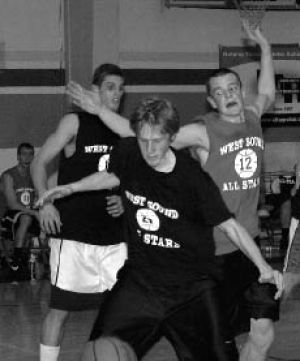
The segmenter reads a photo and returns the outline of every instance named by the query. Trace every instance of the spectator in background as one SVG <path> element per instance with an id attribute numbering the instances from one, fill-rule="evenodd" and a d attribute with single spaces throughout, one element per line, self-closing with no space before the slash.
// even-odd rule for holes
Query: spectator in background
<path id="1" fill-rule="evenodd" d="M 280 219 L 282 238 L 280 244 L 280 248 L 281 252 L 285 253 L 287 249 L 288 245 L 288 240 L 289 230 L 291 218 L 291 208 L 292 198 L 295 194 L 296 190 L 296 176 L 293 172 L 279 175 L 272 183 L 271 188 L 273 194 L 271 203 L 274 207 L 271 213 L 272 217 Z"/>
<path id="2" fill-rule="evenodd" d="M 3 190 L 7 205 L 7 211 L 4 217 L 7 222 L 11 222 L 12 226 L 14 245 L 14 250 L 13 257 L 10 263 L 10 267 L 15 271 L 19 271 L 20 267 L 26 265 L 28 258 L 28 248 L 26 242 L 26 238 L 29 227 L 34 226 L 36 232 L 39 233 L 38 215 L 38 211 L 34 210 L 33 208 L 35 197 L 35 192 L 30 173 L 30 165 L 34 156 L 34 147 L 29 143 L 20 143 L 17 149 L 17 155 L 18 165 L 8 169 L 2 174 Z"/>

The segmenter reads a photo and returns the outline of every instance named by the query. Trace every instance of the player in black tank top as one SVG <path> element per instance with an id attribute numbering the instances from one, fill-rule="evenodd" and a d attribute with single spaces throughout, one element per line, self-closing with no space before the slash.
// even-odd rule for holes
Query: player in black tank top
<path id="1" fill-rule="evenodd" d="M 50 236 L 51 256 L 50 260 L 51 272 L 51 290 L 50 307 L 43 324 L 41 339 L 40 361 L 46 361 L 49 354 L 52 360 L 57 360 L 63 335 L 64 327 L 68 318 L 69 312 L 73 311 L 99 307 L 104 291 L 111 288 L 115 280 L 117 271 L 124 263 L 126 256 L 126 246 L 121 239 L 121 221 L 120 217 L 123 211 L 120 197 L 116 191 L 103 191 L 77 195 L 46 205 L 39 210 L 41 226 Z M 40 196 L 47 190 L 47 166 L 54 158 L 60 154 L 58 177 L 58 183 L 75 181 L 96 171 L 105 169 L 109 162 L 110 152 L 117 142 L 119 138 L 96 117 L 86 113 L 68 113 L 60 122 L 55 132 L 50 135 L 41 149 L 33 164 L 33 180 Z M 94 96 L 98 98 L 113 112 L 117 112 L 122 98 L 124 78 L 121 70 L 118 66 L 111 64 L 104 64 L 96 69 L 93 78 L 92 91 Z"/>

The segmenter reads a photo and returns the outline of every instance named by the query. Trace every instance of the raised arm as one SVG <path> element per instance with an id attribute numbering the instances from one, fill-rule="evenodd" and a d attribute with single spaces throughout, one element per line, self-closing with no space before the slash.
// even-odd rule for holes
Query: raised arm
<path id="1" fill-rule="evenodd" d="M 104 124 L 121 137 L 136 136 L 130 127 L 129 120 L 110 110 L 101 104 L 99 97 L 95 91 L 85 89 L 78 84 L 74 82 L 69 82 L 67 89 L 67 94 L 70 96 L 73 103 L 89 113 L 96 115 L 102 120 Z"/>
<path id="2" fill-rule="evenodd" d="M 181 127 L 172 145 L 176 148 L 180 149 L 188 147 L 199 147 L 204 149 L 208 151 L 209 149 L 209 140 L 204 122 L 199 121 L 194 123 L 188 124 Z"/>
<path id="3" fill-rule="evenodd" d="M 99 97 L 95 91 L 91 91 L 81 87 L 78 83 L 70 82 L 67 88 L 67 93 L 71 98 L 72 102 L 84 110 L 99 117 L 107 127 L 108 127 L 114 132 L 122 137 L 135 136 L 135 134 L 131 128 L 129 120 L 110 110 L 101 104 Z M 208 148 L 208 138 L 205 126 L 202 122 L 198 122 L 182 126 L 173 143 L 174 148 L 180 149 L 191 146 L 196 146 Z"/>
<path id="4" fill-rule="evenodd" d="M 220 224 L 219 227 L 222 231 L 226 233 L 233 243 L 235 243 L 244 254 L 255 264 L 258 269 L 260 273 L 259 281 L 263 283 L 269 282 L 270 283 L 274 283 L 277 287 L 277 292 L 275 298 L 279 298 L 283 291 L 283 284 L 282 275 L 279 271 L 273 270 L 270 266 L 264 259 L 259 249 L 245 228 L 232 218 Z"/>
<path id="5" fill-rule="evenodd" d="M 244 20 L 243 25 L 245 32 L 250 40 L 254 41 L 259 47 L 261 52 L 260 73 L 258 81 L 258 93 L 254 102 L 254 107 L 260 117 L 264 112 L 266 112 L 274 102 L 275 98 L 275 78 L 273 61 L 272 56 L 272 51 L 271 46 L 267 39 L 262 33 L 259 27 L 252 30 L 246 20 Z"/>

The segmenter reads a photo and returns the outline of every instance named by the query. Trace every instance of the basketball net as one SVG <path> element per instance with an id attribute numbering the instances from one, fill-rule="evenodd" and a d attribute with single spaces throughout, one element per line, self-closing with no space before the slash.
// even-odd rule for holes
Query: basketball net
<path id="1" fill-rule="evenodd" d="M 266 13 L 267 3 L 268 2 L 262 1 L 258 1 L 260 2 L 255 1 L 243 0 L 233 0 L 234 3 L 236 7 L 239 12 L 240 19 L 243 21 L 247 21 L 249 26 L 251 30 L 255 30 L 256 28 L 261 26 L 262 21 Z"/>

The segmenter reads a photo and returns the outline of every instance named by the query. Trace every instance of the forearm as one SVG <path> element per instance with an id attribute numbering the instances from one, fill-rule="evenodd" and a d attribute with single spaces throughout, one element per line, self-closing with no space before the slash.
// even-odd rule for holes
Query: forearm
<path id="1" fill-rule="evenodd" d="M 78 181 L 73 183 L 69 184 L 69 186 L 73 193 L 89 191 L 98 190 L 110 189 L 119 186 L 120 183 L 119 180 L 114 174 L 105 172 L 104 170 L 103 172 L 97 172 Z"/>
<path id="2" fill-rule="evenodd" d="M 46 167 L 43 163 L 39 163 L 39 162 L 35 160 L 32 162 L 31 169 L 31 174 L 34 186 L 38 197 L 40 197 L 48 188 L 48 184 Z"/>
<path id="3" fill-rule="evenodd" d="M 268 96 L 270 104 L 274 102 L 275 98 L 275 81 L 274 66 L 273 62 L 271 45 L 266 40 L 260 44 L 261 54 L 261 63 L 260 76 L 258 82 L 258 94 L 263 95 Z"/>
<path id="4" fill-rule="evenodd" d="M 105 125 L 110 128 L 113 132 L 117 134 L 121 137 L 136 136 L 130 127 L 130 123 L 129 120 L 110 110 L 103 106 L 102 106 L 98 108 L 98 115 Z"/>
<path id="5" fill-rule="evenodd" d="M 246 230 L 246 229 L 234 220 L 232 218 L 232 221 L 228 222 L 223 230 L 231 240 L 256 266 L 259 269 L 260 273 L 264 273 L 265 271 L 270 269 L 270 267 L 263 257 L 258 247 L 252 238 Z"/>
<path id="6" fill-rule="evenodd" d="M 10 202 L 8 203 L 8 207 L 10 210 L 19 211 L 25 214 L 32 215 L 30 216 L 35 216 L 37 213 L 38 212 L 30 208 L 25 207 L 25 206 L 20 203 L 16 201 L 17 202 Z"/>
<path id="7" fill-rule="evenodd" d="M 299 164 L 298 160 L 295 166 L 295 172 L 296 180 L 295 185 L 296 191 L 299 187 L 300 183 L 300 162 Z"/>
<path id="8" fill-rule="evenodd" d="M 291 243 L 293 239 L 297 228 L 299 224 L 299 220 L 293 217 L 292 218 L 290 223 L 289 234 L 289 242 Z"/>

